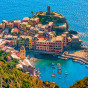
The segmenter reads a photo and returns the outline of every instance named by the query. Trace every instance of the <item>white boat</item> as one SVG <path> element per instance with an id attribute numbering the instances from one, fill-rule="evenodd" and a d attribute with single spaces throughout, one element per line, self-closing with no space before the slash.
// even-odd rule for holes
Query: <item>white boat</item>
<path id="1" fill-rule="evenodd" d="M 54 63 L 50 64 L 53 66 L 56 64 Z"/>
<path id="2" fill-rule="evenodd" d="M 85 66 L 88 68 L 88 65 Z"/>
<path id="3" fill-rule="evenodd" d="M 61 59 L 66 60 L 69 58 L 64 57 Z"/>
<path id="4" fill-rule="evenodd" d="M 58 56 L 58 58 L 62 58 L 62 56 Z"/>

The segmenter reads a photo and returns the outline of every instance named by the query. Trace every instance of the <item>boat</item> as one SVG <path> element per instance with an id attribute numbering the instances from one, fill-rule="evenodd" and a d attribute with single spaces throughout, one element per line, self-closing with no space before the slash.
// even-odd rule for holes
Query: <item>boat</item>
<path id="1" fill-rule="evenodd" d="M 58 56 L 58 58 L 62 58 L 62 56 Z"/>
<path id="2" fill-rule="evenodd" d="M 64 57 L 61 59 L 66 60 L 69 58 Z"/>
<path id="3" fill-rule="evenodd" d="M 60 79 L 62 77 L 57 77 Z"/>
<path id="4" fill-rule="evenodd" d="M 85 66 L 88 68 L 88 65 Z"/>
<path id="5" fill-rule="evenodd" d="M 61 67 L 58 67 L 58 69 L 61 69 Z"/>
<path id="6" fill-rule="evenodd" d="M 58 71 L 58 73 L 61 73 L 61 71 Z"/>
<path id="7" fill-rule="evenodd" d="M 57 55 L 52 55 L 55 57 L 57 57 Z"/>
<path id="8" fill-rule="evenodd" d="M 81 62 L 81 65 L 84 65 L 84 62 Z"/>
<path id="9" fill-rule="evenodd" d="M 55 73 L 52 73 L 52 77 L 55 77 Z"/>
<path id="10" fill-rule="evenodd" d="M 60 63 L 57 63 L 57 66 L 60 66 Z"/>
<path id="11" fill-rule="evenodd" d="M 52 82 L 50 83 L 54 83 L 56 82 Z"/>
<path id="12" fill-rule="evenodd" d="M 78 61 L 78 63 L 81 63 L 81 61 Z"/>
<path id="13" fill-rule="evenodd" d="M 56 64 L 54 63 L 50 64 L 53 66 Z"/>
<path id="14" fill-rule="evenodd" d="M 65 74 L 66 75 L 68 75 L 67 71 Z"/>
<path id="15" fill-rule="evenodd" d="M 53 69 L 55 69 L 54 65 L 52 68 Z"/>
<path id="16" fill-rule="evenodd" d="M 75 62 L 77 62 L 77 60 L 72 60 Z"/>

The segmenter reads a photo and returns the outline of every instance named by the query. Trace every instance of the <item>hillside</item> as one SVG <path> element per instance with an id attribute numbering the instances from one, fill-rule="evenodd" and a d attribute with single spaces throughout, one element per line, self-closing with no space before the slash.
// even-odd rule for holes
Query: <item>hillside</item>
<path id="1" fill-rule="evenodd" d="M 74 84 L 72 84 L 74 85 L 69 88 L 88 88 L 88 77 L 86 77 L 83 79 L 78 81 Z"/>
<path id="2" fill-rule="evenodd" d="M 35 77 L 33 77 L 28 74 L 24 73 L 21 71 L 17 69 L 16 69 L 15 65 L 16 67 L 16 63 L 18 63 L 18 61 L 14 59 L 11 60 L 5 59 L 10 54 L 4 53 L 1 51 L 0 52 L 0 87 L 2 82 L 2 87 L 5 88 L 59 88 L 59 86 L 49 82 L 45 82 L 40 80 Z"/>

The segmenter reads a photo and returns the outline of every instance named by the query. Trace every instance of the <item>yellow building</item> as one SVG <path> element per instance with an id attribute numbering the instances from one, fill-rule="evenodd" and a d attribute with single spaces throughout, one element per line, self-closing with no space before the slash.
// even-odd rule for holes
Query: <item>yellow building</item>
<path id="1" fill-rule="evenodd" d="M 28 22 L 29 25 L 33 25 L 33 22 L 31 21 Z"/>
<path id="2" fill-rule="evenodd" d="M 30 37 L 29 42 L 29 49 L 32 49 L 32 39 Z"/>
<path id="3" fill-rule="evenodd" d="M 25 47 L 23 45 L 20 49 L 20 59 L 25 59 Z"/>
<path id="4" fill-rule="evenodd" d="M 28 26 L 28 22 L 22 22 L 21 25 L 22 30 L 26 30 L 27 24 Z"/>
<path id="5" fill-rule="evenodd" d="M 25 39 L 25 46 L 27 47 L 28 45 L 29 49 L 32 49 L 32 37 L 30 36 L 19 36 L 23 39 Z M 29 41 L 26 40 L 27 38 L 28 40 Z M 21 40 L 21 42 L 22 42 L 22 41 Z"/>

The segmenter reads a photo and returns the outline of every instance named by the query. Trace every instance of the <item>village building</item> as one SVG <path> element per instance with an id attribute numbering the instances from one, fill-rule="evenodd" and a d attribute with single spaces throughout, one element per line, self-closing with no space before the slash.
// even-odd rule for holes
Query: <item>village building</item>
<path id="1" fill-rule="evenodd" d="M 21 46 L 20 51 L 20 59 L 25 59 L 25 47 L 23 46 Z"/>

